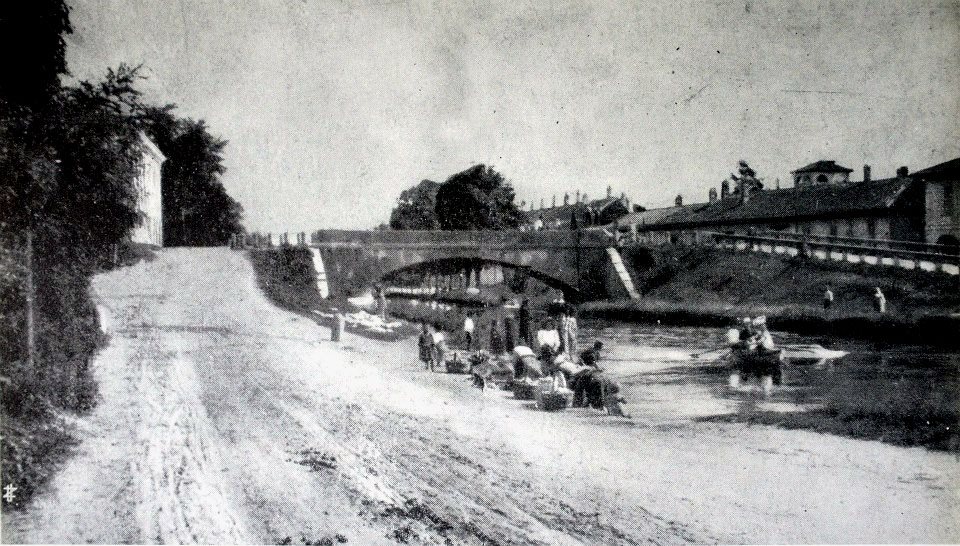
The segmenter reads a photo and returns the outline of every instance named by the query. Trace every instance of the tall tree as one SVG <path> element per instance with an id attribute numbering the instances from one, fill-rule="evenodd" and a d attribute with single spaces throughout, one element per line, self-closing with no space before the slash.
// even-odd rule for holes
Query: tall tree
<path id="1" fill-rule="evenodd" d="M 742 193 L 745 189 L 749 192 L 762 190 L 764 187 L 762 180 L 756 176 L 756 171 L 744 160 L 738 161 L 738 169 L 737 174 L 731 174 L 730 178 L 734 182 L 735 186 L 734 193 Z"/>
<path id="2" fill-rule="evenodd" d="M 435 210 L 439 227 L 446 230 L 502 230 L 515 228 L 522 224 L 522 214 L 514 203 L 515 193 L 510 183 L 505 180 L 502 174 L 483 164 L 479 164 L 453 175 L 438 189 Z"/>
<path id="3" fill-rule="evenodd" d="M 181 119 L 174 114 L 175 105 L 145 108 L 142 117 L 146 130 L 167 158 L 162 169 L 162 199 L 164 211 L 164 241 L 168 246 L 208 246 L 225 244 L 233 233 L 242 233 L 242 206 L 227 194 L 219 178 L 224 172 L 223 153 L 228 141 L 211 134 L 203 120 Z"/>
<path id="4" fill-rule="evenodd" d="M 389 224 L 391 229 L 400 230 L 431 230 L 438 229 L 439 225 L 435 211 L 437 194 L 440 184 L 425 178 L 417 185 L 402 191 L 397 202 L 397 206 L 392 210 Z"/>

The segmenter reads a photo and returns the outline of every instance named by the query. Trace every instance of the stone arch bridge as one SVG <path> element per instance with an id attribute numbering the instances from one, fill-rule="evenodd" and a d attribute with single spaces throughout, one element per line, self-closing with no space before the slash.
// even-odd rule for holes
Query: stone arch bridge
<path id="1" fill-rule="evenodd" d="M 552 287 L 562 290 L 569 301 L 579 301 L 604 298 L 638 297 L 609 234 L 597 230 L 524 232 L 514 231 L 366 231 L 322 230 L 312 233 L 310 244 L 324 271 L 331 295 L 355 295 L 395 272 L 423 265 L 442 262 L 489 263 L 521 270 Z"/>

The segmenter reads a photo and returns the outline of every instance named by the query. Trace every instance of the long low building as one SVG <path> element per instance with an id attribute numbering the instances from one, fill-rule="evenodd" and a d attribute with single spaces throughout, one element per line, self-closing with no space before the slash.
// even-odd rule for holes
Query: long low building
<path id="1" fill-rule="evenodd" d="M 746 235 L 775 231 L 801 235 L 830 236 L 950 244 L 950 239 L 935 240 L 938 235 L 956 233 L 956 206 L 939 205 L 940 213 L 936 230 L 929 230 L 927 223 L 928 210 L 945 198 L 955 199 L 956 167 L 960 160 L 954 160 L 909 176 L 906 168 L 899 169 L 896 177 L 877 180 L 871 179 L 869 167 L 864 168 L 865 180 L 849 182 L 847 177 L 828 177 L 809 170 L 813 167 L 825 165 L 838 172 L 850 171 L 826 160 L 798 170 L 805 178 L 804 183 L 791 188 L 766 190 L 737 189 L 732 193 L 725 192 L 718 198 L 712 189 L 709 202 L 683 205 L 661 208 L 626 215 L 617 222 L 617 229 L 640 243 L 657 244 L 686 242 L 704 232 Z M 928 177 L 936 177 L 938 184 L 948 185 L 951 189 L 931 189 Z"/>

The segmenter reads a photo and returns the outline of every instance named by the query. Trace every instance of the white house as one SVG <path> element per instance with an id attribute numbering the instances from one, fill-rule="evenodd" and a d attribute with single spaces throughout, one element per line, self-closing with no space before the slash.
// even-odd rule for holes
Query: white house
<path id="1" fill-rule="evenodd" d="M 140 132 L 143 154 L 140 165 L 139 173 L 135 182 L 138 194 L 137 201 L 138 209 L 141 215 L 140 224 L 132 230 L 131 237 L 132 242 L 159 246 L 163 246 L 163 217 L 161 193 L 161 167 L 166 158 L 159 149 L 146 135 Z"/>

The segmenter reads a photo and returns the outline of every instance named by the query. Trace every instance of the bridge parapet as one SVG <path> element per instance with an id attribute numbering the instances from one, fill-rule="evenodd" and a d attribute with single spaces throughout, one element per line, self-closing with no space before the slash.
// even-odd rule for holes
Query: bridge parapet
<path id="1" fill-rule="evenodd" d="M 504 231 L 434 231 L 394 230 L 375 231 L 363 230 L 320 230 L 311 234 L 311 246 L 333 248 L 358 247 L 407 248 L 443 248 L 519 250 L 591 248 L 605 248 L 612 245 L 611 238 L 603 232 L 591 231 L 548 230 L 536 232 Z"/>

